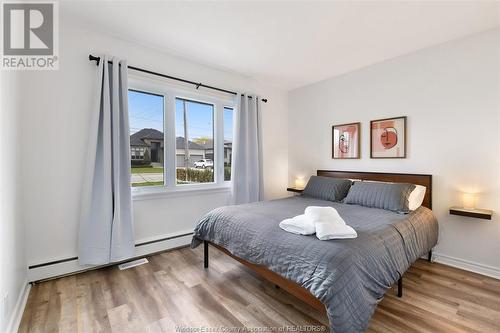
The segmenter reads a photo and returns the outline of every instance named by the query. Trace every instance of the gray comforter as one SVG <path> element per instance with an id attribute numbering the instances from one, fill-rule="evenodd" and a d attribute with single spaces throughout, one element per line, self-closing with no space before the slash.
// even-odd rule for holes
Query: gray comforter
<path id="1" fill-rule="evenodd" d="M 406 216 L 385 210 L 338 203 L 302 197 L 292 197 L 284 199 L 217 208 L 209 213 L 200 221 L 195 229 L 192 247 L 198 246 L 202 240 L 207 240 L 225 248 L 233 254 L 252 263 L 262 265 L 288 279 L 294 281 L 308 290 L 320 300 L 326 307 L 330 323 L 331 332 L 363 332 L 367 327 L 376 306 L 386 292 L 403 274 L 415 260 L 425 254 L 436 245 L 438 236 L 438 224 L 431 210 L 422 207 Z M 331 206 L 336 208 L 347 224 L 353 227 L 359 235 L 356 239 L 321 241 L 314 236 L 306 236 L 291 234 L 279 228 L 279 222 L 286 218 L 303 214 L 305 207 L 312 206 Z"/>

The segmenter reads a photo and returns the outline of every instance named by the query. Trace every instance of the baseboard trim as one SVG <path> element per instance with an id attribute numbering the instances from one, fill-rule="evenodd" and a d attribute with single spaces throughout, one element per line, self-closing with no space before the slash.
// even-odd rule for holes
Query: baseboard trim
<path id="1" fill-rule="evenodd" d="M 16 303 L 15 307 L 11 315 L 11 317 L 8 323 L 6 333 L 14 333 L 18 332 L 21 321 L 27 302 L 31 286 L 26 278 L 23 288 L 19 294 Z"/>
<path id="2" fill-rule="evenodd" d="M 494 278 L 500 279 L 500 268 L 495 267 L 487 265 L 477 263 L 463 259 L 457 258 L 439 253 L 433 252 L 433 261 L 446 265 L 476 273 Z"/>
<path id="3" fill-rule="evenodd" d="M 162 238 L 150 239 L 146 239 L 138 242 L 136 249 L 136 254 L 133 259 L 186 246 L 190 244 L 192 236 L 192 231 L 170 235 L 166 235 Z M 50 262 L 49 265 L 32 265 L 28 270 L 28 282 L 35 282 L 52 278 L 80 272 L 88 270 L 88 268 L 83 267 L 78 264 L 77 258 L 72 258 L 68 261 L 63 260 Z M 500 279 L 500 268 L 482 264 L 450 256 L 437 252 L 433 252 L 433 261 L 446 265 L 498 279 Z M 90 269 L 100 268 L 94 267 Z"/>
<path id="4" fill-rule="evenodd" d="M 93 269 L 114 265 L 119 263 L 114 263 L 109 265 L 84 267 L 79 265 L 77 257 L 51 261 L 46 263 L 30 265 L 28 271 L 28 282 L 37 282 L 58 277 L 77 273 Z M 146 239 L 137 241 L 135 256 L 122 262 L 124 262 L 160 252 L 167 251 L 172 249 L 186 246 L 190 244 L 192 237 L 192 231 L 179 232 L 179 233 L 166 235 L 155 239 Z"/>

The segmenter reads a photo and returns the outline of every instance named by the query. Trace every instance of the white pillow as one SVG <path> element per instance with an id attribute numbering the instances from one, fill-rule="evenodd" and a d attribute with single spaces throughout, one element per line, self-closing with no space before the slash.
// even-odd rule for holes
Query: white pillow
<path id="1" fill-rule="evenodd" d="M 426 187 L 421 185 L 415 185 L 415 189 L 410 193 L 408 200 L 408 207 L 410 211 L 416 210 L 418 208 L 422 205 L 425 195 L 426 191 Z"/>

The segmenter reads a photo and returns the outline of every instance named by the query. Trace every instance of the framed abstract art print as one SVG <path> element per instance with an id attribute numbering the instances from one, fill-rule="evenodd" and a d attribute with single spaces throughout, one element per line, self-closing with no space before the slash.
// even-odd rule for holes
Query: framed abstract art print
<path id="1" fill-rule="evenodd" d="M 360 159 L 360 122 L 357 123 L 352 123 L 348 124 L 336 125 L 332 126 L 332 159 Z"/>
<path id="2" fill-rule="evenodd" d="M 390 118 L 385 119 L 373 120 L 370 123 L 370 158 L 406 158 L 406 116 L 402 117 Z"/>

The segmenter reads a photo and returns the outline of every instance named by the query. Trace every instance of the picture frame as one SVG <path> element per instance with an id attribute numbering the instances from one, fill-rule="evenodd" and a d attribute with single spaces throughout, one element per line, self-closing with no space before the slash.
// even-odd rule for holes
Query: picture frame
<path id="1" fill-rule="evenodd" d="M 380 119 L 370 121 L 370 158 L 375 159 L 400 158 L 406 158 L 407 144 L 406 126 L 407 120 L 406 116 Z"/>
<path id="2" fill-rule="evenodd" d="M 351 123 L 336 125 L 332 125 L 332 159 L 360 159 L 360 155 L 361 147 L 360 141 L 361 123 L 356 121 L 355 123 Z"/>

